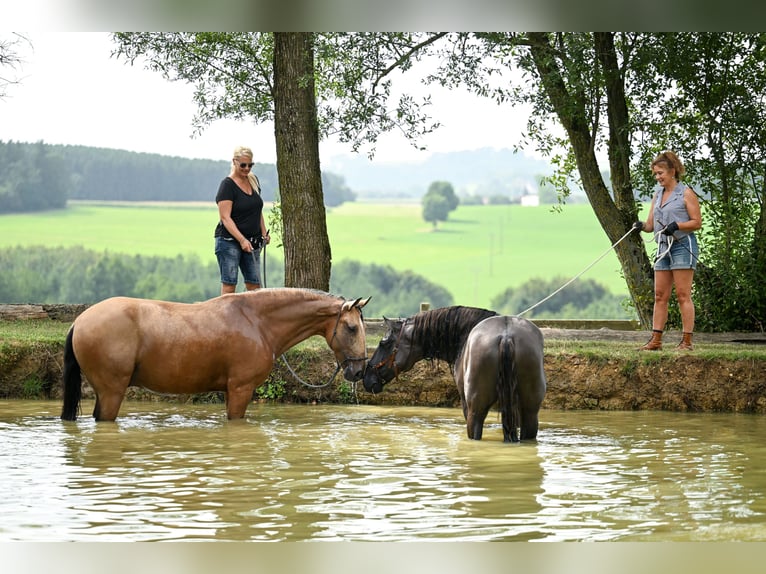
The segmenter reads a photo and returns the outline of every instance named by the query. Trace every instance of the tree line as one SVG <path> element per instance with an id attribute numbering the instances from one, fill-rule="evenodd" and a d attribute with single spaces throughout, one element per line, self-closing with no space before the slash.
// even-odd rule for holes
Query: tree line
<path id="1" fill-rule="evenodd" d="M 191 303 L 215 297 L 220 293 L 219 273 L 216 261 L 203 262 L 195 255 L 169 257 L 130 255 L 90 250 L 82 247 L 54 248 L 39 246 L 19 246 L 0 250 L 0 301 L 7 304 L 46 303 L 91 304 L 115 295 Z M 373 296 L 364 313 L 370 317 L 407 317 L 419 312 L 421 302 L 427 302 L 434 308 L 454 305 L 453 297 L 446 289 L 411 271 L 398 271 L 389 265 L 366 264 L 356 261 L 344 260 L 333 265 L 329 292 L 349 298 Z M 579 318 L 624 319 L 632 317 L 622 304 L 625 298 L 614 295 L 591 279 L 572 285 L 525 316 L 529 318 L 575 319 Z M 519 313 L 547 296 L 563 284 L 563 279 L 547 280 L 533 279 L 522 285 L 499 294 L 492 302 L 493 309 L 506 314 Z M 264 284 L 269 287 L 284 287 L 284 271 L 281 265 L 269 265 Z"/>
<path id="2" fill-rule="evenodd" d="M 220 295 L 220 275 L 215 260 L 204 262 L 196 255 L 178 255 L 174 257 L 146 256 L 94 251 L 82 247 L 52 248 L 40 246 L 19 246 L 0 250 L 0 301 L 7 304 L 36 303 L 91 304 L 113 296 L 125 296 L 192 303 Z M 413 314 L 418 311 L 421 301 L 428 301 L 437 306 L 451 305 L 453 301 L 447 290 L 412 272 L 397 272 L 390 266 L 367 265 L 352 261 L 342 261 L 333 267 L 331 292 L 348 298 L 374 295 L 365 312 L 371 316 L 387 313 L 393 316 Z M 284 287 L 284 271 L 281 265 L 269 265 L 265 285 L 269 287 Z"/>
<path id="3" fill-rule="evenodd" d="M 36 211 L 65 208 L 67 199 L 118 201 L 213 201 L 220 182 L 229 173 L 230 161 L 194 159 L 93 147 L 0 141 L 0 213 Z M 322 176 L 325 205 L 332 206 L 355 200 L 356 195 L 346 184 L 342 176 L 326 171 Z M 256 163 L 253 170 L 260 180 L 264 201 L 276 201 L 280 199 L 277 172 L 275 164 Z"/>

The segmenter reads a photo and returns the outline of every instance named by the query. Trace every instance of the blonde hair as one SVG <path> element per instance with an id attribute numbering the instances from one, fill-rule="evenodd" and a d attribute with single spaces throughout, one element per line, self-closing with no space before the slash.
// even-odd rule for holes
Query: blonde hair
<path id="1" fill-rule="evenodd" d="M 252 161 L 254 155 L 250 147 L 244 146 L 236 146 L 232 155 L 233 160 L 239 160 L 244 156 L 250 158 Z M 261 191 L 259 180 L 251 169 L 247 177 L 252 188 L 260 195 Z M 230 176 L 234 175 L 236 171 L 236 165 L 232 163 L 230 174 Z"/>
<path id="2" fill-rule="evenodd" d="M 672 151 L 663 151 L 653 160 L 650 167 L 653 168 L 657 165 L 661 165 L 667 169 L 673 169 L 677 180 L 679 180 L 685 173 L 685 167 L 676 154 Z"/>
<path id="3" fill-rule="evenodd" d="M 233 159 L 238 159 L 243 156 L 247 156 L 252 159 L 253 155 L 251 148 L 244 146 L 237 146 L 234 150 L 233 155 Z"/>

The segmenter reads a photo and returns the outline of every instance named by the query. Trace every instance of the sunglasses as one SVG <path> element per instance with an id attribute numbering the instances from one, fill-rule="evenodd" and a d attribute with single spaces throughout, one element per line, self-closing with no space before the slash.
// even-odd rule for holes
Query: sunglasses
<path id="1" fill-rule="evenodd" d="M 254 164 L 255 163 L 245 163 L 243 162 L 238 164 L 240 168 L 252 168 Z"/>

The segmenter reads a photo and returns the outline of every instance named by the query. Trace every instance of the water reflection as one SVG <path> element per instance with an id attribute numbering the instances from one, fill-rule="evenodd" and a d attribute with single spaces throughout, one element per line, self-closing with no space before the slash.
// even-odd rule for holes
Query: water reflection
<path id="1" fill-rule="evenodd" d="M 430 539 L 523 541 L 638 540 L 764 540 L 765 447 L 761 445 L 765 419 L 755 416 L 543 411 L 537 444 L 503 444 L 500 422 L 490 416 L 483 442 L 468 441 L 459 409 L 253 405 L 244 421 L 228 422 L 219 406 L 128 403 L 116 423 L 95 423 L 86 417 L 66 425 L 58 419 L 59 403 L 0 401 L 0 435 L 4 447 L 0 462 L 0 540 L 50 541 L 197 540 L 349 540 L 392 541 Z"/>

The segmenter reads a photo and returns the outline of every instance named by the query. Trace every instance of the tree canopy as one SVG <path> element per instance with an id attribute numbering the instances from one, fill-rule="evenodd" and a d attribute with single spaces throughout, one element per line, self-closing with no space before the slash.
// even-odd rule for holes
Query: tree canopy
<path id="1" fill-rule="evenodd" d="M 451 87 L 461 85 L 506 105 L 525 104 L 533 109 L 520 147 L 532 146 L 550 158 L 558 171 L 551 179 L 564 203 L 572 180 L 581 185 L 609 241 L 614 244 L 632 300 L 643 325 L 651 325 L 653 271 L 642 238 L 626 232 L 638 217 L 639 199 L 650 196 L 654 187 L 649 166 L 652 157 L 668 148 L 678 152 L 687 166 L 687 182 L 703 192 L 702 267 L 695 282 L 699 328 L 763 330 L 766 311 L 761 285 L 766 273 L 766 161 L 766 108 L 762 100 L 766 58 L 766 36 L 762 33 L 627 33 L 601 32 L 563 33 L 524 32 L 451 35 L 448 47 L 439 52 L 442 64 L 428 79 Z M 524 81 L 503 81 L 520 75 Z M 679 320 L 671 314 L 669 327 Z"/>

